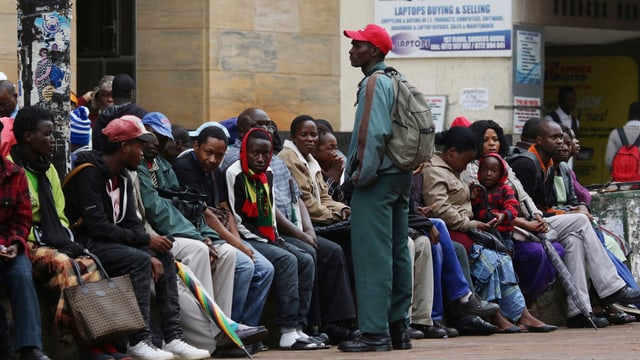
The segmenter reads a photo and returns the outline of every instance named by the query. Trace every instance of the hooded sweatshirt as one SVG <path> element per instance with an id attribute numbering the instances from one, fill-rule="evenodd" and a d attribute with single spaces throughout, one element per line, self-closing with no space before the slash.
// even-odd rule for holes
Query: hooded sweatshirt
<path id="1" fill-rule="evenodd" d="M 501 233 L 507 233 L 513 231 L 513 219 L 518 216 L 519 203 L 515 196 L 513 188 L 507 184 L 508 172 L 506 163 L 502 157 L 496 153 L 489 153 L 480 159 L 479 168 L 482 168 L 482 163 L 486 158 L 491 157 L 498 159 L 502 169 L 502 176 L 494 186 L 486 189 L 486 197 L 482 195 L 476 197 L 472 202 L 472 207 L 475 219 L 486 222 L 494 218 L 498 214 L 505 214 L 506 218 L 501 223 L 496 226 L 497 230 Z M 481 175 L 478 171 L 478 178 L 482 183 Z"/>
<path id="2" fill-rule="evenodd" d="M 82 170 L 73 177 L 63 190 L 66 204 L 65 212 L 76 240 L 85 245 L 88 240 L 119 243 L 136 248 L 144 248 L 148 246 L 150 237 L 145 231 L 143 224 L 136 212 L 136 203 L 133 193 L 133 183 L 125 171 L 115 177 L 111 176 L 110 172 L 100 153 L 95 150 L 80 153 L 76 161 L 76 167 L 88 162 L 93 165 Z M 114 188 L 116 184 L 119 192 L 119 208 L 114 211 L 112 200 L 107 190 L 108 186 Z"/>

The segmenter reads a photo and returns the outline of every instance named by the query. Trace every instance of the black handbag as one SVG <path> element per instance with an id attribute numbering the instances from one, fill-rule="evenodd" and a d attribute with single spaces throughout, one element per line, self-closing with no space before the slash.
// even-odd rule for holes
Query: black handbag
<path id="1" fill-rule="evenodd" d="M 194 224 L 197 224 L 204 211 L 207 206 L 206 202 L 207 198 L 207 195 L 201 194 L 188 187 L 176 187 L 169 189 L 157 189 L 160 196 L 170 200 L 174 206 L 179 210 L 182 215 Z"/>
<path id="2" fill-rule="evenodd" d="M 469 237 L 477 244 L 482 246 L 488 249 L 494 250 L 498 252 L 502 252 L 506 253 L 507 250 L 501 238 L 494 233 L 476 229 L 472 229 L 467 233 Z"/>

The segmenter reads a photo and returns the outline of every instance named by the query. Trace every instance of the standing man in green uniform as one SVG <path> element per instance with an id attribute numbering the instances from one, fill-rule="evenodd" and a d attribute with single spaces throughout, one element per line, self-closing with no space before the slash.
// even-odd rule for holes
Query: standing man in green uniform
<path id="1" fill-rule="evenodd" d="M 392 40 L 384 28 L 370 23 L 363 29 L 351 31 L 345 30 L 344 35 L 351 39 L 352 48 L 349 52 L 351 65 L 361 69 L 365 77 L 359 84 L 356 116 L 348 153 L 347 176 L 356 185 L 351 201 L 352 210 L 351 221 L 352 252 L 358 305 L 358 318 L 361 334 L 356 340 L 343 342 L 338 348 L 345 352 L 381 351 L 412 348 L 407 331 L 407 315 L 412 293 L 412 268 L 407 244 L 408 238 L 408 217 L 411 171 L 400 170 L 387 155 L 385 140 L 392 136 L 391 113 L 395 98 L 391 79 L 383 75 L 370 82 L 369 77 L 376 71 L 385 69 L 384 58 L 392 47 Z M 374 86 L 371 102 L 366 100 L 366 87 Z"/>

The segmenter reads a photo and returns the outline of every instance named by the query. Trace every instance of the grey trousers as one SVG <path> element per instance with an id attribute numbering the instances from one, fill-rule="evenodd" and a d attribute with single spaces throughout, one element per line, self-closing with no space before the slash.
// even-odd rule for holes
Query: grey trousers
<path id="1" fill-rule="evenodd" d="M 566 214 L 545 218 L 551 227 L 558 233 L 557 241 L 561 243 L 565 249 L 564 262 L 572 276 L 581 297 L 589 309 L 591 309 L 587 281 L 587 272 L 590 277 L 595 290 L 601 298 L 611 295 L 626 285 L 624 281 L 618 276 L 615 266 L 609 258 L 605 250 L 594 231 L 588 218 L 582 214 Z M 568 299 L 568 317 L 575 316 L 581 312 L 570 299 Z"/>
<path id="2" fill-rule="evenodd" d="M 433 262 L 430 239 L 426 236 L 422 235 L 414 240 L 409 239 L 408 246 L 411 257 L 413 272 L 413 288 L 412 305 L 409 310 L 409 316 L 412 323 L 423 325 L 432 326 L 433 322 L 431 315 L 432 314 L 434 294 L 433 267 Z"/>

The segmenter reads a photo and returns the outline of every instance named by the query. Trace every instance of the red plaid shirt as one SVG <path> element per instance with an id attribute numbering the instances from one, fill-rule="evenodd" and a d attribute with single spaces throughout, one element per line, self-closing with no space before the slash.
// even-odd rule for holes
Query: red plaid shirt
<path id="1" fill-rule="evenodd" d="M 486 204 L 483 197 L 479 196 L 472 201 L 472 205 L 475 219 L 486 222 L 496 216 L 489 214 L 487 209 L 490 208 L 491 213 L 496 214 L 505 214 L 506 216 L 502 223 L 498 224 L 496 227 L 499 232 L 508 232 L 513 231 L 513 219 L 518 216 L 519 203 L 515 196 L 513 188 L 507 184 L 503 183 L 487 190 L 489 204 Z"/>
<path id="2" fill-rule="evenodd" d="M 32 223 L 32 213 L 27 181 L 24 170 L 7 159 L 3 156 L 0 156 L 0 244 L 8 247 L 14 243 L 18 243 L 20 253 L 26 249 L 26 242 Z"/>

